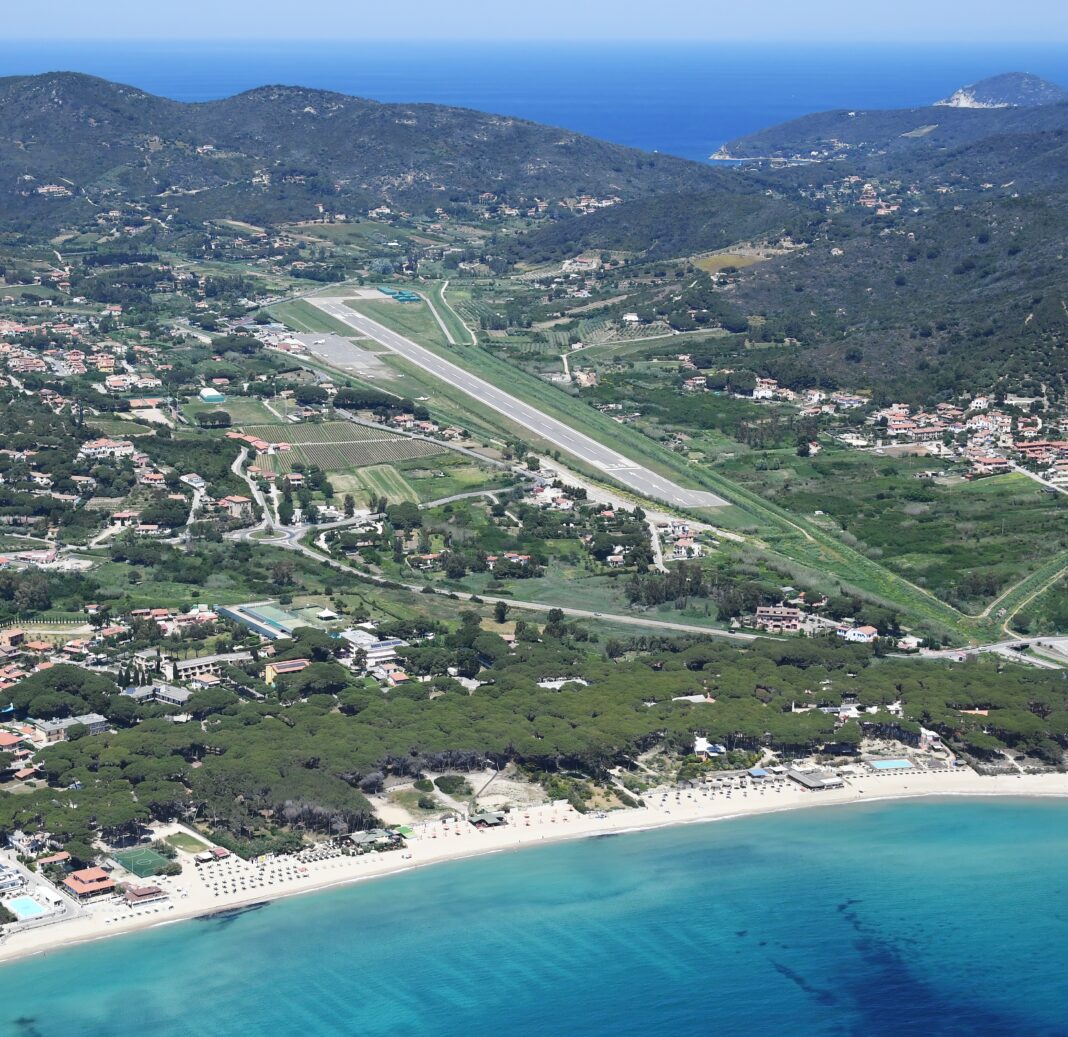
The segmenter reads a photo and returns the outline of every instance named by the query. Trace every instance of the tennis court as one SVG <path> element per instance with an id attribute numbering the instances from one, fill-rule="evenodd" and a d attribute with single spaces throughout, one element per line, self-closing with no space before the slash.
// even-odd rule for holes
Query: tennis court
<path id="1" fill-rule="evenodd" d="M 139 847 L 126 850 L 112 852 L 111 857 L 124 868 L 140 878 L 144 878 L 157 874 L 169 863 L 167 859 L 156 851 L 146 847 Z"/>

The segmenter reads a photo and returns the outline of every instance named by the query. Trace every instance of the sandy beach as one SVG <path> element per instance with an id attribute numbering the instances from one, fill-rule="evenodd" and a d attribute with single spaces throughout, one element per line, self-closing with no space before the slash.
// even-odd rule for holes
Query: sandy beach
<path id="1" fill-rule="evenodd" d="M 848 779 L 844 788 L 810 792 L 791 782 L 732 791 L 664 788 L 645 794 L 645 806 L 598 815 L 578 813 L 565 802 L 517 809 L 507 815 L 507 825 L 494 829 L 477 830 L 465 820 L 420 824 L 401 850 L 350 856 L 325 849 L 295 857 L 246 862 L 235 857 L 198 867 L 183 853 L 184 873 L 174 878 L 150 880 L 170 892 L 170 901 L 130 908 L 112 901 L 91 904 L 80 917 L 8 935 L 0 945 L 0 962 L 41 954 L 103 938 L 345 884 L 380 877 L 438 863 L 570 839 L 721 820 L 803 808 L 935 796 L 1068 797 L 1068 774 L 1023 775 L 984 777 L 964 768 L 950 771 L 875 775 Z"/>

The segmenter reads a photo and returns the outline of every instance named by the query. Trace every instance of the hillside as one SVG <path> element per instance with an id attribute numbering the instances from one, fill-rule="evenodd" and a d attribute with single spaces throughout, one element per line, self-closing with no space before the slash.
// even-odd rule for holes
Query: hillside
<path id="1" fill-rule="evenodd" d="M 219 101 L 190 105 L 156 97 L 136 89 L 76 73 L 0 79 L 0 219 L 19 229 L 58 225 L 125 202 L 149 203 L 172 220 L 226 216 L 270 220 L 311 216 L 322 202 L 344 212 L 384 203 L 408 208 L 432 206 L 490 191 L 506 199 L 558 199 L 587 193 L 631 199 L 655 193 L 695 189 L 718 182 L 719 172 L 681 159 L 645 153 L 518 119 L 435 105 L 395 105 L 296 87 L 264 87 Z"/>
<path id="2" fill-rule="evenodd" d="M 976 108 L 1032 107 L 1068 102 L 1068 92 L 1057 85 L 1033 75 L 1024 73 L 1009 73 L 987 78 L 959 89 L 948 97 L 936 102 L 937 106 Z"/>
<path id="3" fill-rule="evenodd" d="M 728 142 L 716 156 L 721 158 L 748 159 L 772 159 L 808 162 L 852 158 L 862 155 L 883 154 L 894 157 L 930 154 L 950 148 L 964 147 L 992 137 L 1062 131 L 1068 127 L 1068 104 L 1051 104 L 1035 108 L 1012 107 L 993 108 L 936 106 L 886 110 L 840 110 L 813 114 Z"/>
<path id="4" fill-rule="evenodd" d="M 941 106 L 892 111 L 840 111 L 812 115 L 729 144 L 731 154 L 776 157 L 794 161 L 713 167 L 641 152 L 513 118 L 433 105 L 392 105 L 303 88 L 265 87 L 219 101 L 188 105 L 84 75 L 59 73 L 0 80 L 0 217 L 6 230 L 38 240 L 62 230 L 96 235 L 105 226 L 111 241 L 135 235 L 147 245 L 204 253 L 203 221 L 233 219 L 273 227 L 325 213 L 358 214 L 383 203 L 431 222 L 440 206 L 470 219 L 481 194 L 506 203 L 550 202 L 541 220 L 496 221 L 486 251 L 501 268 L 559 262 L 589 248 L 655 259 L 692 256 L 741 242 L 791 242 L 805 246 L 740 272 L 721 285 L 729 311 L 755 317 L 764 341 L 796 340 L 787 355 L 768 360 L 768 373 L 794 381 L 821 379 L 914 397 L 950 393 L 953 388 L 1040 384 L 1064 392 L 1068 311 L 1063 295 L 1062 254 L 1068 225 L 1068 104 L 1053 103 L 1055 87 L 1015 74 L 975 84 L 976 97 L 1014 106 L 981 108 Z M 555 202 L 585 194 L 621 201 L 581 216 Z"/>

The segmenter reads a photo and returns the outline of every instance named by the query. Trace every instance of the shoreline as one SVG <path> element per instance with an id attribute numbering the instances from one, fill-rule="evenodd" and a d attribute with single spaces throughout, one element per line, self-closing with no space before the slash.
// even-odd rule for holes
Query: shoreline
<path id="1" fill-rule="evenodd" d="M 602 818 L 576 812 L 565 802 L 511 811 L 509 824 L 500 829 L 477 830 L 465 821 L 457 823 L 426 822 L 401 850 L 309 862 L 304 872 L 289 885 L 216 894 L 207 886 L 221 864 L 196 869 L 189 860 L 181 876 L 168 882 L 168 888 L 186 890 L 183 896 L 151 912 L 105 920 L 115 905 L 95 904 L 80 918 L 11 934 L 0 943 L 0 965 L 59 952 L 91 942 L 179 923 L 267 906 L 272 902 L 450 862 L 584 838 L 611 836 L 778 813 L 822 806 L 839 806 L 915 799 L 969 797 L 981 798 L 1068 799 L 1068 773 L 985 777 L 969 770 L 886 775 L 850 779 L 844 788 L 811 793 L 793 785 L 726 794 L 699 790 L 656 789 L 645 796 L 646 806 L 615 811 Z M 241 874 L 254 875 L 255 863 L 233 861 L 230 866 Z"/>

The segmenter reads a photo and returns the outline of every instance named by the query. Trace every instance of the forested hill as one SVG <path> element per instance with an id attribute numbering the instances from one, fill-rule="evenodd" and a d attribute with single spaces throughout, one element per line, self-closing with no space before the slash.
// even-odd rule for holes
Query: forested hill
<path id="1" fill-rule="evenodd" d="M 996 137 L 1031 136 L 1063 132 L 1068 126 L 1068 102 L 1034 107 L 953 107 L 941 105 L 895 110 L 839 110 L 813 114 L 728 142 L 721 151 L 721 157 L 778 159 L 804 161 L 851 158 L 878 154 L 896 158 L 931 155 L 940 151 L 965 147 Z"/>
<path id="2" fill-rule="evenodd" d="M 1068 102 L 1068 91 L 1057 85 L 1034 75 L 1023 73 L 1007 73 L 987 78 L 961 88 L 948 97 L 935 103 L 940 106 L 980 108 L 1035 107 Z"/>
<path id="3" fill-rule="evenodd" d="M 330 198 L 340 211 L 385 203 L 413 209 L 491 191 L 504 199 L 558 199 L 586 193 L 632 199 L 650 194 L 707 187 L 720 181 L 722 172 L 685 160 L 646 153 L 518 119 L 435 105 L 385 104 L 323 91 L 291 87 L 264 87 L 212 103 L 184 104 L 82 74 L 56 73 L 0 79 L 0 218 L 25 226 L 36 221 L 56 222 L 87 211 L 89 206 L 127 201 L 166 203 L 169 212 L 199 218 L 224 215 L 275 220 L 313 214 L 317 203 Z M 70 190 L 70 196 L 37 190 L 50 184 Z"/>

